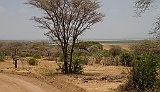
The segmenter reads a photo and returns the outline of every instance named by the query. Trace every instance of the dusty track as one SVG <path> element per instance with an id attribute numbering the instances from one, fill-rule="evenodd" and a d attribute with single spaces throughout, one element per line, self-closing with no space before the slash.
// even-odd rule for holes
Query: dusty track
<path id="1" fill-rule="evenodd" d="M 0 92 L 60 92 L 58 89 L 54 88 L 49 85 L 48 85 L 45 83 L 38 81 L 34 79 L 29 78 L 28 80 L 30 80 L 30 82 L 22 79 L 20 78 L 15 78 L 7 75 L 1 74 L 0 75 Z M 31 81 L 32 79 L 32 83 Z"/>

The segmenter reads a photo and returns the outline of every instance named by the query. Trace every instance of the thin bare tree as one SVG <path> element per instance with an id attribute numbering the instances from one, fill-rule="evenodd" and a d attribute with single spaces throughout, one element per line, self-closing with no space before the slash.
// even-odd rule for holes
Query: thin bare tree
<path id="1" fill-rule="evenodd" d="M 18 56 L 20 56 L 23 46 L 24 45 L 20 42 L 8 42 L 7 44 L 7 42 L 3 45 L 2 49 L 4 49 L 1 51 L 6 52 L 4 53 L 8 56 L 11 56 L 13 60 L 13 63 L 15 66 L 16 69 L 18 66 L 17 64 Z"/>
<path id="2" fill-rule="evenodd" d="M 30 0 L 26 3 L 34 6 L 37 8 L 38 8 L 44 12 L 44 16 L 40 17 L 33 17 L 32 19 L 40 24 L 38 27 L 49 30 L 45 35 L 47 35 L 52 41 L 56 41 L 61 47 L 62 51 L 63 51 L 63 55 L 64 69 L 65 69 L 64 73 L 71 73 L 72 71 L 72 56 L 74 51 L 74 47 L 79 35 L 80 35 L 86 30 L 91 28 L 91 26 L 98 22 L 100 22 L 105 15 L 102 13 L 98 12 L 98 9 L 101 7 L 99 2 L 96 0 Z M 69 54 L 70 60 L 68 60 L 68 51 L 70 51 Z M 69 64 L 69 68 L 68 66 Z"/>
<path id="3" fill-rule="evenodd" d="M 141 14 L 145 13 L 145 11 L 150 9 L 152 6 L 152 4 L 157 0 L 137 0 L 135 3 L 136 10 L 135 10 L 137 15 L 140 16 L 141 16 Z M 158 16 L 157 18 L 156 16 L 156 21 L 153 23 L 154 27 L 154 29 L 153 27 L 151 31 L 150 29 L 149 35 L 150 34 L 154 35 L 156 39 L 160 39 L 160 16 Z"/>
<path id="4" fill-rule="evenodd" d="M 160 37 L 160 16 L 159 16 L 155 18 L 157 19 L 156 20 L 153 24 L 154 26 L 155 27 L 151 29 L 149 33 L 149 34 L 153 35 L 153 37 L 157 40 L 158 39 L 159 41 Z"/>

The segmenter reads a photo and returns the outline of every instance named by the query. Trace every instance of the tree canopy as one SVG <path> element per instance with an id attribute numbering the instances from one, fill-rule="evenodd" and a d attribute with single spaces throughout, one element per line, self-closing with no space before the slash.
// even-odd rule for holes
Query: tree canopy
<path id="1" fill-rule="evenodd" d="M 38 23 L 40 24 L 38 27 L 49 30 L 45 35 L 47 35 L 52 41 L 56 41 L 58 45 L 62 47 L 61 48 L 63 52 L 64 66 L 66 71 L 64 72 L 68 73 L 68 67 L 67 52 L 69 48 L 69 44 L 70 46 L 70 56 L 69 71 L 71 71 L 72 59 L 72 54 L 74 50 L 74 46 L 76 41 L 78 38 L 78 36 L 82 34 L 86 29 L 90 29 L 92 25 L 93 25 L 96 23 L 101 21 L 104 16 L 104 14 L 103 13 L 99 13 L 98 10 L 101 7 L 99 2 L 96 0 L 30 0 L 26 3 L 34 6 L 37 8 L 38 8 L 44 12 L 44 16 L 40 17 L 33 16 L 35 17 L 31 18 Z"/>

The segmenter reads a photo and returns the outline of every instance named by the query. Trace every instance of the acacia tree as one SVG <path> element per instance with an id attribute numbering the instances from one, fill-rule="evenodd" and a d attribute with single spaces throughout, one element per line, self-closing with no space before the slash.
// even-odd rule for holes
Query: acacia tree
<path id="1" fill-rule="evenodd" d="M 59 46 L 61 47 L 63 54 L 63 58 L 65 73 L 71 73 L 72 71 L 72 55 L 74 51 L 74 47 L 79 35 L 81 35 L 86 29 L 90 29 L 92 25 L 93 25 L 96 23 L 101 21 L 104 16 L 104 14 L 103 13 L 99 13 L 98 10 L 100 8 L 100 4 L 98 1 L 94 0 L 30 0 L 26 3 L 34 6 L 37 8 L 38 8 L 44 12 L 44 16 L 40 17 L 33 17 L 33 20 L 39 23 L 40 24 L 38 27 L 49 30 L 45 35 L 47 35 L 52 41 L 56 41 Z M 70 53 L 70 60 L 68 60 L 68 50 Z M 69 69 L 68 67 L 69 64 Z"/>
<path id="2" fill-rule="evenodd" d="M 141 16 L 142 13 L 145 13 L 145 11 L 150 9 L 151 6 L 152 8 L 152 4 L 157 0 L 137 0 L 135 3 L 136 10 L 135 10 L 137 15 L 140 16 Z M 154 27 L 150 33 L 148 34 L 152 34 L 155 35 L 156 38 L 160 39 L 160 16 L 158 16 L 157 18 L 156 16 L 156 21 L 153 23 Z"/>

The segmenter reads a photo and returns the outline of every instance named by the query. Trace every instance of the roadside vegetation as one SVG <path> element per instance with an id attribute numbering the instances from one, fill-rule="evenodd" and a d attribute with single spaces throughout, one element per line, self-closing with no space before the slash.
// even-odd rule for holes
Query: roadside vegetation
<path id="1" fill-rule="evenodd" d="M 104 49 L 102 44 L 98 42 L 90 41 L 86 41 L 76 42 L 72 59 L 73 57 L 72 69 L 73 69 L 72 73 L 77 74 L 83 74 L 84 65 L 88 65 L 91 66 L 97 64 L 105 66 L 119 66 L 130 67 L 130 71 L 128 75 L 128 79 L 125 84 L 121 85 L 118 89 L 120 91 L 159 91 L 160 86 L 159 83 L 160 83 L 159 79 L 160 71 L 160 41 L 158 40 L 144 40 L 139 42 L 138 42 L 131 45 L 129 50 L 123 49 L 119 46 L 117 45 L 110 45 L 110 46 L 109 50 Z M 7 61 L 7 58 L 12 58 L 15 50 L 12 48 L 18 48 L 16 49 L 17 53 L 16 56 L 18 61 L 23 60 L 23 58 L 27 58 L 27 60 L 28 64 L 33 66 L 39 64 L 39 59 L 41 59 L 51 61 L 56 61 L 58 66 L 59 66 L 56 70 L 61 71 L 59 72 L 65 73 L 63 61 L 63 57 L 62 52 L 58 45 L 52 43 L 44 42 L 1 42 L 0 52 L 0 61 Z M 48 75 L 52 75 L 55 73 L 52 73 Z M 69 57 L 70 53 L 71 52 L 68 52 Z M 68 57 L 68 61 L 70 58 Z"/>
<path id="2" fill-rule="evenodd" d="M 131 68 L 129 78 L 125 85 L 122 85 L 120 88 L 121 91 L 131 91 L 135 92 L 139 91 L 152 92 L 159 92 L 160 90 L 160 58 L 160 41 L 158 40 L 145 40 L 134 44 L 134 45 L 131 46 L 131 52 L 133 55 L 133 61 L 132 70 Z"/>

